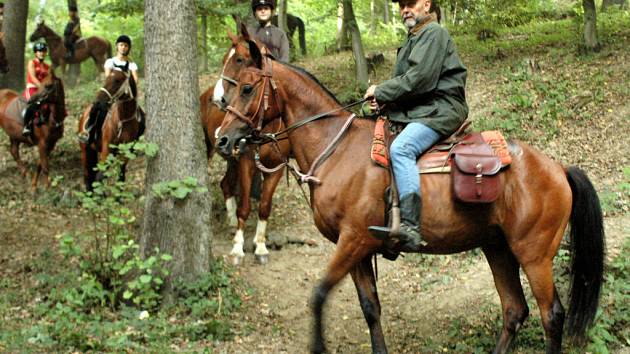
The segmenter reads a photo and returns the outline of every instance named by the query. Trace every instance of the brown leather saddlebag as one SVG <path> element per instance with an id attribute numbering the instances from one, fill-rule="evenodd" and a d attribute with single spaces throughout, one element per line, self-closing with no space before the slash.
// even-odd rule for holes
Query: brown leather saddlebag
<path id="1" fill-rule="evenodd" d="M 501 161 L 499 157 L 491 155 L 477 155 L 462 153 L 455 153 L 453 166 L 451 170 L 454 194 L 459 201 L 471 203 L 489 203 L 496 200 L 501 189 L 500 183 L 499 172 L 501 168 Z"/>

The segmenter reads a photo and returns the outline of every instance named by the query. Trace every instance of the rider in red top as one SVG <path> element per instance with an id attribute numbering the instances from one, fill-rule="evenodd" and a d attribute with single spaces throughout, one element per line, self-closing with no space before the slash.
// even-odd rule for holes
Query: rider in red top
<path id="1" fill-rule="evenodd" d="M 44 62 L 47 52 L 47 47 L 45 43 L 39 42 L 34 45 L 33 49 L 35 53 L 35 58 L 28 63 L 27 68 L 27 84 L 23 96 L 29 103 L 24 114 L 24 122 L 23 135 L 27 135 L 31 133 L 31 129 L 32 121 L 35 116 L 38 109 L 39 109 L 40 103 L 35 101 L 31 103 L 30 99 L 37 91 L 41 86 L 41 82 L 49 73 L 50 69 L 50 65 Z"/>

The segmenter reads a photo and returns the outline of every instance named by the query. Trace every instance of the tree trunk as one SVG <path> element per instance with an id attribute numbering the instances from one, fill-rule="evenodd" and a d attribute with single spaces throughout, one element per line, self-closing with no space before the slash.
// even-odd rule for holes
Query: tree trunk
<path id="1" fill-rule="evenodd" d="M 140 250 L 143 257 L 150 255 L 156 247 L 162 252 L 172 255 L 173 259 L 169 266 L 171 273 L 165 282 L 163 293 L 167 302 L 172 301 L 173 279 L 191 280 L 208 271 L 212 260 L 211 247 L 212 236 L 210 199 L 208 194 L 194 191 L 181 200 L 168 196 L 162 199 L 151 192 L 152 186 L 158 183 L 176 180 L 180 181 L 187 177 L 194 177 L 200 186 L 208 187 L 207 164 L 203 142 L 202 128 L 199 122 L 199 93 L 196 60 L 182 60 L 182 58 L 197 58 L 195 0 L 152 0 L 145 2 L 145 50 L 146 78 L 147 140 L 159 146 L 158 156 L 148 159 L 146 178 L 146 198 L 143 231 L 140 242 Z"/>
<path id="2" fill-rule="evenodd" d="M 344 22 L 348 28 L 349 33 L 351 34 L 352 44 L 352 49 L 355 60 L 356 74 L 356 78 L 359 85 L 362 90 L 367 89 L 368 81 L 368 72 L 367 63 L 363 49 L 360 31 L 353 11 L 352 0 L 343 0 L 344 18 Z"/>
<path id="3" fill-rule="evenodd" d="M 5 35 L 4 40 L 4 44 L 6 51 L 7 60 L 9 64 L 9 72 L 5 75 L 0 77 L 0 88 L 8 88 L 18 91 L 22 91 L 25 86 L 25 67 L 24 62 L 25 54 L 26 32 L 26 23 L 28 15 L 28 10 L 29 2 L 22 0 L 8 0 L 5 4 L 5 11 L 3 24 L 3 28 Z"/>
<path id="4" fill-rule="evenodd" d="M 383 0 L 384 4 L 384 13 L 383 20 L 385 24 L 389 24 L 390 22 L 390 4 L 389 0 Z"/>
<path id="5" fill-rule="evenodd" d="M 596 9 L 595 5 L 594 0 L 583 0 L 584 16 L 584 43 L 586 51 L 598 51 L 602 48 L 598 40 L 597 31 L 597 23 Z"/>
<path id="6" fill-rule="evenodd" d="M 340 1 L 338 4 L 338 11 L 337 34 L 337 51 L 341 51 L 350 49 L 350 41 L 348 28 L 344 16 L 344 1 Z"/>
<path id="7" fill-rule="evenodd" d="M 371 0 L 370 5 L 371 14 L 370 21 L 370 34 L 374 35 L 376 32 L 377 17 L 376 10 L 376 0 Z"/>
<path id="8" fill-rule="evenodd" d="M 287 16 L 287 1 L 285 0 L 278 0 L 278 27 L 282 29 L 285 33 L 288 33 Z"/>
<path id="9" fill-rule="evenodd" d="M 202 44 L 201 42 L 202 54 L 202 68 L 203 72 L 209 72 L 208 63 L 208 39 L 207 41 L 208 34 L 207 15 L 203 14 L 201 17 L 201 38 Z"/>
<path id="10" fill-rule="evenodd" d="M 78 0 L 69 0 L 67 1 L 68 5 L 68 9 L 70 6 L 74 6 L 78 8 L 77 1 Z"/>

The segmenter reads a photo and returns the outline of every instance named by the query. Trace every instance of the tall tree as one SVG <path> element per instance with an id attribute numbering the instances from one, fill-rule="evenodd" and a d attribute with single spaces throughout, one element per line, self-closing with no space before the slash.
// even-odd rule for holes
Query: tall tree
<path id="1" fill-rule="evenodd" d="M 370 3 L 370 34 L 375 34 L 376 30 L 377 19 L 376 6 L 376 0 L 371 0 Z"/>
<path id="2" fill-rule="evenodd" d="M 288 33 L 287 12 L 287 0 L 278 0 L 277 5 L 278 23 L 278 27 L 282 29 L 285 33 Z"/>
<path id="3" fill-rule="evenodd" d="M 26 38 L 26 23 L 28 15 L 28 10 L 29 2 L 24 0 L 7 0 L 5 4 L 5 11 L 3 25 L 3 29 L 5 33 L 4 42 L 8 62 L 10 66 L 10 70 L 7 74 L 0 78 L 0 87 L 5 88 L 9 88 L 18 91 L 23 91 L 25 84 L 25 67 L 24 63 Z"/>
<path id="4" fill-rule="evenodd" d="M 586 50 L 591 51 L 599 51 L 601 48 L 598 38 L 597 31 L 597 22 L 596 9 L 595 5 L 594 0 L 583 0 L 584 18 L 584 43 Z"/>
<path id="5" fill-rule="evenodd" d="M 352 0 L 343 0 L 344 23 L 345 23 L 351 36 L 352 49 L 355 59 L 356 77 L 357 81 L 362 89 L 367 89 L 368 83 L 368 72 L 367 63 L 363 48 L 360 31 L 353 11 Z"/>
<path id="6" fill-rule="evenodd" d="M 344 2 L 339 0 L 337 11 L 337 51 L 341 51 L 350 49 L 350 44 L 349 46 L 350 38 L 348 28 L 344 16 Z"/>
<path id="7" fill-rule="evenodd" d="M 383 21 L 385 24 L 389 24 L 390 22 L 390 5 L 389 0 L 384 0 L 383 3 L 384 4 L 383 9 L 384 9 L 383 16 Z"/>
<path id="8" fill-rule="evenodd" d="M 181 181 L 190 177 L 194 178 L 200 186 L 208 186 L 207 163 L 204 151 L 202 129 L 199 123 L 199 93 L 196 63 L 197 53 L 197 36 L 194 0 L 153 0 L 145 2 L 145 43 L 147 127 L 147 140 L 159 145 L 159 151 L 156 157 L 149 160 L 146 176 L 147 190 L 142 237 L 140 242 L 141 252 L 144 257 L 150 255 L 156 247 L 174 257 L 170 267 L 171 275 L 165 283 L 164 294 L 167 300 L 172 296 L 172 280 L 177 279 L 193 279 L 208 271 L 212 256 L 211 251 L 212 230 L 210 214 L 211 210 L 210 199 L 206 193 L 192 192 L 182 199 L 160 198 L 150 191 L 155 184 L 173 181 L 181 186 Z"/>

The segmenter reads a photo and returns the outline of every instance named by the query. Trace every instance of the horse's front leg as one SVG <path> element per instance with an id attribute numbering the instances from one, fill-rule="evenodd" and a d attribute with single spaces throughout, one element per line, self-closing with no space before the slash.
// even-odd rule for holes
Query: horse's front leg
<path id="1" fill-rule="evenodd" d="M 235 265 L 239 265 L 244 257 L 244 234 L 245 224 L 251 210 L 250 198 L 252 177 L 255 171 L 254 161 L 244 155 L 238 159 L 238 180 L 240 188 L 240 198 L 237 212 L 238 224 L 235 236 L 233 240 L 233 248 L 230 254 L 232 263 Z"/>
<path id="2" fill-rule="evenodd" d="M 50 187 L 49 172 L 49 160 L 48 156 L 49 150 L 46 143 L 44 139 L 40 139 L 38 144 L 39 158 L 39 162 L 37 166 L 36 172 L 33 177 L 31 187 L 34 192 L 36 190 L 40 175 L 42 175 L 44 179 L 44 183 L 48 189 Z"/>
<path id="3" fill-rule="evenodd" d="M 381 242 L 373 238 L 367 234 L 367 226 L 363 227 L 358 227 L 365 230 L 366 234 L 358 235 L 356 233 L 342 232 L 337 243 L 337 248 L 328 266 L 326 274 L 315 289 L 311 305 L 313 310 L 314 326 L 312 334 L 311 353 L 326 353 L 325 341 L 323 331 L 323 308 L 330 292 L 344 277 L 364 259 L 370 256 L 379 247 Z M 373 347 L 374 353 L 381 353 L 377 349 Z M 351 228 L 356 229 L 357 225 L 349 225 Z"/>
<path id="4" fill-rule="evenodd" d="M 380 301 L 378 297 L 376 281 L 371 261 L 371 257 L 367 256 L 350 272 L 356 288 L 363 314 L 369 327 L 372 347 L 372 352 L 382 354 L 387 352 L 386 345 L 380 321 L 381 311 Z"/>
<path id="5" fill-rule="evenodd" d="M 266 246 L 266 229 L 268 220 L 271 212 L 273 195 L 277 186 L 283 175 L 284 170 L 282 169 L 271 174 L 264 174 L 263 177 L 262 191 L 260 201 L 258 214 L 259 218 L 257 225 L 256 232 L 254 240 L 256 248 L 254 254 L 258 263 L 267 265 L 269 257 L 269 252 Z"/>
<path id="6" fill-rule="evenodd" d="M 20 157 L 19 148 L 20 142 L 16 140 L 11 139 L 11 144 L 10 151 L 12 156 L 16 162 L 18 169 L 24 178 L 27 174 L 27 168 L 25 164 L 21 159 Z"/>

